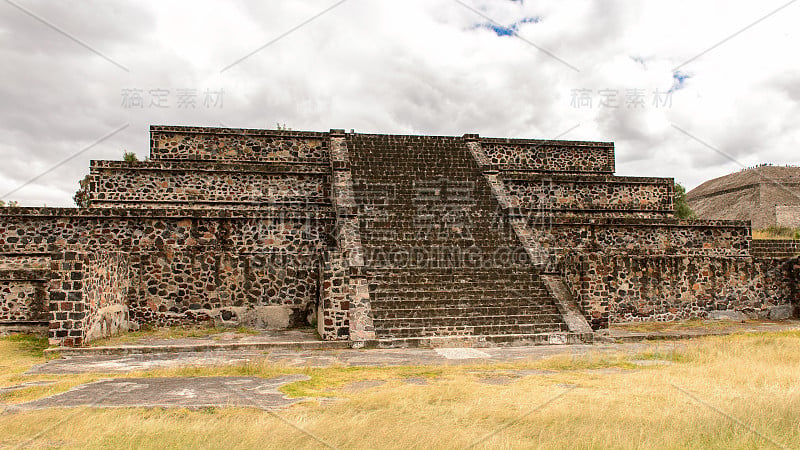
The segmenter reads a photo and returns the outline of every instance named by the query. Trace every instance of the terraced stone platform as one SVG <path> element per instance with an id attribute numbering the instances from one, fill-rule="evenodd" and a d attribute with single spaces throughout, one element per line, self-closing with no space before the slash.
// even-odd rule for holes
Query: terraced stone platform
<path id="1" fill-rule="evenodd" d="M 673 217 L 673 179 L 615 176 L 614 143 L 452 136 L 421 136 L 280 130 L 152 126 L 148 161 L 93 161 L 80 193 L 88 205 L 78 208 L 0 208 L 0 330 L 46 326 L 51 344 L 81 347 L 92 341 L 144 326 L 207 324 L 273 330 L 315 327 L 320 338 L 334 346 L 483 346 L 585 342 L 614 322 L 661 321 L 731 315 L 759 318 L 796 316 L 800 309 L 800 270 L 795 243 L 752 245 L 750 223 L 734 221 L 682 221 Z"/>

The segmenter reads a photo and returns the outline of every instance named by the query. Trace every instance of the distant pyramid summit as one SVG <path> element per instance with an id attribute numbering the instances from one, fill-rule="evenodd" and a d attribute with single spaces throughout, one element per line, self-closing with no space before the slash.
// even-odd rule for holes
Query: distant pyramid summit
<path id="1" fill-rule="evenodd" d="M 687 201 L 698 216 L 704 219 L 717 219 L 750 220 L 754 229 L 761 229 L 771 226 L 779 226 L 796 227 L 800 226 L 800 167 L 792 166 L 775 166 L 763 165 L 707 181 L 691 191 L 687 195 Z"/>

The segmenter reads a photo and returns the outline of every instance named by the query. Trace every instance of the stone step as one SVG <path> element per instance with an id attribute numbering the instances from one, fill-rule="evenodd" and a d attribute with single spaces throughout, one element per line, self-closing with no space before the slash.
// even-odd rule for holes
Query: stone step
<path id="1" fill-rule="evenodd" d="M 482 205 L 474 202 L 470 205 L 440 202 L 435 203 L 418 201 L 411 199 L 401 202 L 394 199 L 385 199 L 381 198 L 373 204 L 369 204 L 362 200 L 356 199 L 359 204 L 358 211 L 367 221 L 372 222 L 381 220 L 399 227 L 412 224 L 423 218 L 433 219 L 471 217 L 482 225 L 504 223 L 508 220 L 499 210 L 492 205 Z M 491 209 L 488 213 L 485 209 Z M 487 232 L 492 232 L 490 228 Z"/>
<path id="2" fill-rule="evenodd" d="M 428 292 L 490 292 L 494 291 L 501 292 L 507 292 L 536 291 L 545 292 L 546 289 L 542 283 L 537 280 L 530 279 L 521 279 L 517 281 L 507 280 L 467 280 L 463 281 L 442 279 L 438 282 L 427 280 L 415 280 L 411 278 L 399 280 L 383 280 L 369 279 L 370 291 L 379 292 L 392 292 L 397 291 L 420 292 L 424 291 Z"/>
<path id="3" fill-rule="evenodd" d="M 545 305 L 537 306 L 532 305 L 516 306 L 445 307 L 410 308 L 410 309 L 399 307 L 385 308 L 382 303 L 373 309 L 374 319 L 383 319 L 421 318 L 438 317 L 465 317 L 476 318 L 496 316 L 515 316 L 536 317 L 538 320 L 538 315 L 556 314 L 560 321 L 560 315 L 553 313 L 554 309 Z"/>
<path id="4" fill-rule="evenodd" d="M 401 247 L 390 241 L 362 241 L 366 256 L 378 260 L 369 264 L 376 267 L 451 267 L 455 266 L 477 268 L 491 266 L 525 268 L 529 261 L 525 250 L 513 251 L 496 254 L 491 244 L 484 244 L 468 250 L 464 250 L 453 244 L 446 244 L 420 239 L 418 243 L 419 247 L 410 249 Z"/>
<path id="5" fill-rule="evenodd" d="M 469 237 L 482 242 L 514 245 L 513 235 L 510 229 L 504 234 L 501 229 L 494 233 L 487 233 L 479 224 L 467 217 L 462 217 L 457 221 L 450 219 L 446 220 L 432 221 L 427 220 L 391 226 L 391 222 L 371 223 L 368 219 L 361 223 L 362 240 L 385 235 L 386 231 L 392 231 L 398 240 L 405 240 L 405 246 L 415 245 L 413 240 L 421 236 L 437 237 L 441 239 L 449 239 L 461 240 Z"/>
<path id="6" fill-rule="evenodd" d="M 368 189 L 373 188 L 375 183 L 380 183 L 377 187 L 384 187 L 388 184 L 398 188 L 413 189 L 425 188 L 426 190 L 435 188 L 466 189 L 474 190 L 476 186 L 480 186 L 478 178 L 471 178 L 479 174 L 471 170 L 444 168 L 436 168 L 424 174 L 416 174 L 410 169 L 380 173 L 364 174 L 354 171 L 352 180 L 355 186 L 364 185 Z M 390 163 L 394 166 L 398 163 Z"/>
<path id="7" fill-rule="evenodd" d="M 499 266 L 476 268 L 460 267 L 452 266 L 454 267 L 440 268 L 410 267 L 406 268 L 375 268 L 369 272 L 374 275 L 414 274 L 427 274 L 432 276 L 439 275 L 451 275 L 468 276 L 472 275 L 479 276 L 487 275 L 492 276 L 506 274 L 507 268 L 503 266 Z M 530 268 L 519 273 L 527 273 L 532 276 L 536 273 L 530 272 Z"/>
<path id="8" fill-rule="evenodd" d="M 421 240 L 419 249 L 404 249 L 390 243 L 366 242 L 362 241 L 366 257 L 374 261 L 369 262 L 370 266 L 376 268 L 399 268 L 408 267 L 431 268 L 457 267 L 464 268 L 503 267 L 516 270 L 530 269 L 530 259 L 525 251 L 519 251 L 500 254 L 495 254 L 489 246 L 480 247 L 476 250 L 463 251 L 452 246 L 437 246 Z"/>
<path id="9" fill-rule="evenodd" d="M 364 188 L 359 188 L 357 185 L 353 187 L 360 190 L 354 193 L 354 198 L 364 201 L 380 200 L 384 200 L 388 201 L 395 200 L 399 202 L 406 201 L 422 201 L 426 200 L 433 201 L 448 201 L 468 200 L 474 203 L 472 204 L 484 202 L 490 203 L 494 199 L 486 193 L 474 189 L 454 191 L 445 189 L 436 189 L 426 186 L 414 185 L 410 183 L 393 183 L 375 179 L 376 180 L 369 180 Z"/>
<path id="10" fill-rule="evenodd" d="M 443 298 L 504 298 L 510 295 L 514 297 L 521 296 L 528 298 L 547 297 L 547 291 L 545 287 L 531 284 L 516 286 L 502 286 L 495 284 L 488 284 L 472 283 L 468 285 L 461 286 L 450 284 L 441 286 L 430 283 L 399 283 L 395 284 L 381 283 L 371 283 L 370 292 L 375 295 L 376 299 L 392 296 L 401 296 L 405 298 L 428 298 L 432 299 Z"/>
<path id="11" fill-rule="evenodd" d="M 534 298 L 522 297 L 490 298 L 461 298 L 437 299 L 390 297 L 372 300 L 371 305 L 373 311 L 408 310 L 416 309 L 420 310 L 443 309 L 460 309 L 479 310 L 489 308 L 528 308 L 540 310 L 544 313 L 555 313 L 559 309 L 546 298 Z"/>
<path id="12" fill-rule="evenodd" d="M 475 168 L 461 162 L 436 159 L 423 159 L 415 161 L 411 161 L 408 157 L 388 158 L 357 158 L 351 159 L 351 163 L 355 163 L 357 168 L 353 172 L 358 175 L 366 177 L 393 175 L 434 174 L 440 173 L 447 175 L 447 169 L 456 173 L 465 172 L 471 173 L 475 171 Z M 374 169 L 369 172 L 365 171 L 359 166 L 363 165 L 369 166 Z"/>
<path id="13" fill-rule="evenodd" d="M 434 268 L 424 270 L 404 269 L 378 272 L 379 269 L 372 269 L 369 276 L 376 281 L 385 282 L 407 282 L 414 283 L 429 282 L 433 283 L 446 282 L 494 282 L 498 283 L 509 282 L 517 283 L 532 282 L 540 285 L 539 276 L 526 268 L 510 269 L 506 267 L 499 271 L 461 270 L 450 267 L 446 271 Z"/>
<path id="14" fill-rule="evenodd" d="M 403 328 L 419 328 L 467 326 L 477 326 L 481 327 L 492 326 L 548 326 L 561 323 L 561 316 L 557 314 L 540 314 L 536 316 L 524 315 L 481 316 L 435 316 L 388 318 L 374 318 L 373 323 L 376 328 L 381 330 Z"/>
<path id="15" fill-rule="evenodd" d="M 373 261 L 369 264 L 370 270 L 405 268 L 437 269 L 454 267 L 454 262 L 451 260 L 431 260 L 420 262 L 403 260 L 401 264 L 397 263 L 397 259 L 387 259 L 382 255 L 376 255 L 368 252 L 365 256 L 368 259 L 375 259 L 379 256 L 384 259 Z M 515 263 L 511 262 L 505 263 L 504 267 L 509 271 L 513 271 L 531 269 L 531 262 L 528 258 L 527 260 Z M 459 262 L 458 267 L 468 269 L 478 269 L 489 266 L 496 267 L 500 265 L 496 264 L 485 264 L 481 261 L 465 261 L 464 263 Z"/>
<path id="16" fill-rule="evenodd" d="M 458 226 L 465 230 L 470 230 L 473 234 L 485 236 L 494 236 L 510 229 L 511 223 L 498 217 L 485 217 L 470 211 L 451 209 L 447 212 L 434 211 L 420 207 L 418 211 L 416 205 L 412 211 L 396 211 L 385 208 L 359 211 L 362 230 L 369 231 L 373 229 L 394 229 L 400 231 L 409 231 L 426 230 L 437 225 L 441 228 L 453 226 Z"/>
<path id="17" fill-rule="evenodd" d="M 370 227 L 363 223 L 361 229 L 361 240 L 378 239 L 384 239 L 387 231 L 392 231 L 392 236 L 396 236 L 395 240 L 403 242 L 406 246 L 415 245 L 414 240 L 421 238 L 439 239 L 446 243 L 449 238 L 455 241 L 472 240 L 483 243 L 498 244 L 513 244 L 512 236 L 502 236 L 487 234 L 465 222 L 460 223 L 456 222 L 446 222 L 434 224 L 426 224 L 422 223 L 407 227 L 400 227 L 378 226 Z"/>
<path id="18" fill-rule="evenodd" d="M 379 339 L 370 343 L 370 347 L 383 348 L 404 348 L 415 347 L 426 348 L 449 347 L 465 347 L 478 348 L 512 346 L 547 345 L 555 345 L 589 343 L 593 342 L 593 333 L 546 332 L 544 333 L 488 335 L 438 336 L 399 338 L 391 338 Z"/>
<path id="19" fill-rule="evenodd" d="M 380 236 L 390 230 L 400 239 L 409 239 L 402 244 L 407 247 L 415 247 L 417 235 L 444 238 L 462 239 L 469 237 L 488 243 L 505 244 L 515 247 L 522 245 L 517 243 L 516 237 L 510 226 L 492 223 L 483 223 L 468 217 L 461 217 L 456 220 L 450 218 L 435 220 L 429 220 L 409 221 L 405 223 L 392 225 L 390 221 L 380 222 L 375 226 L 369 218 L 361 224 L 360 231 L 363 231 L 364 237 L 368 238 L 373 235 Z M 495 228 L 494 232 L 486 232 L 488 227 Z"/>
<path id="20" fill-rule="evenodd" d="M 451 258 L 456 255 L 468 256 L 472 254 L 485 256 L 494 255 L 498 261 L 493 266 L 506 267 L 501 258 L 525 254 L 524 248 L 507 248 L 511 245 L 503 245 L 506 241 L 490 240 L 481 240 L 476 243 L 467 247 L 458 247 L 459 240 L 414 238 L 413 246 L 409 246 L 408 240 L 392 238 L 393 233 L 386 232 L 384 238 L 362 239 L 363 246 L 398 255 L 429 255 L 436 258 L 436 251 L 441 251 L 440 256 L 447 258 Z"/>
<path id="21" fill-rule="evenodd" d="M 444 169 L 451 169 L 455 171 L 474 171 L 475 168 L 458 161 L 451 161 L 439 159 L 419 159 L 415 161 L 410 158 L 396 155 L 395 157 L 377 158 L 357 158 L 351 159 L 351 162 L 355 162 L 357 166 L 355 173 L 370 177 L 376 174 L 427 174 L 436 173 Z M 375 169 L 373 172 L 366 172 L 359 166 L 364 165 L 370 166 Z"/>
<path id="22" fill-rule="evenodd" d="M 461 290 L 478 289 L 492 289 L 502 291 L 509 288 L 517 290 L 530 289 L 544 289 L 543 284 L 530 276 L 520 275 L 520 279 L 516 280 L 503 277 L 498 279 L 468 278 L 447 278 L 447 276 L 433 277 L 425 277 L 417 275 L 408 275 L 408 276 L 389 278 L 371 278 L 369 283 L 371 287 L 391 290 L 398 289 L 427 290 L 448 290 L 457 289 Z"/>
<path id="23" fill-rule="evenodd" d="M 564 332 L 568 330 L 565 324 L 561 323 L 559 324 L 523 324 L 485 325 L 467 325 L 416 327 L 408 328 L 382 328 L 376 327 L 379 338 L 401 338 L 435 336 L 469 336 L 490 335 L 513 334 L 532 334 L 558 332 Z"/>

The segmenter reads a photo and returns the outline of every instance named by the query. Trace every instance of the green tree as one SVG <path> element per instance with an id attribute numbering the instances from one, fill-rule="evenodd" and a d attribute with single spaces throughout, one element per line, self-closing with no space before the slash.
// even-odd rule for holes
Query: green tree
<path id="1" fill-rule="evenodd" d="M 90 205 L 90 198 L 88 192 L 90 175 L 86 175 L 79 183 L 80 187 L 73 197 L 73 200 L 77 207 L 82 208 L 88 208 Z"/>
<path id="2" fill-rule="evenodd" d="M 134 152 L 124 151 L 123 156 L 123 161 L 131 163 L 132 162 L 136 162 L 139 160 Z"/>
<path id="3" fill-rule="evenodd" d="M 691 219 L 696 218 L 696 215 L 689 205 L 686 200 L 686 189 L 681 183 L 675 183 L 674 188 L 674 202 L 675 216 L 680 219 Z"/>

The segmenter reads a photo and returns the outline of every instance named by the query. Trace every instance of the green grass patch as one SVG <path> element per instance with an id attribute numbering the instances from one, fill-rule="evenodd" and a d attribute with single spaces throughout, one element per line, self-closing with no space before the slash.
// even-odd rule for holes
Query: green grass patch
<path id="1" fill-rule="evenodd" d="M 2 338 L 3 341 L 14 344 L 17 347 L 13 350 L 19 354 L 20 354 L 34 358 L 40 358 L 44 356 L 44 351 L 49 346 L 47 337 L 31 334 L 14 334 Z"/>

